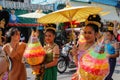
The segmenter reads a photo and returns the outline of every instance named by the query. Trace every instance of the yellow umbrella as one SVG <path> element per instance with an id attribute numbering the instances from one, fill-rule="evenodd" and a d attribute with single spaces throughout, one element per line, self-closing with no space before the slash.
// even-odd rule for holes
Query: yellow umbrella
<path id="1" fill-rule="evenodd" d="M 31 18 L 39 18 L 46 15 L 47 14 L 42 13 L 42 10 L 36 10 L 35 12 L 29 13 L 18 15 L 18 17 Z"/>
<path id="2" fill-rule="evenodd" d="M 111 12 L 108 11 L 104 12 L 102 11 L 98 13 L 100 16 L 104 16 L 109 14 Z M 80 19 L 82 18 L 78 19 L 77 20 L 77 21 L 82 22 L 84 22 L 87 18 L 89 16 L 84 17 L 86 18 Z"/>
<path id="3" fill-rule="evenodd" d="M 70 7 L 59 10 L 48 14 L 42 17 L 37 20 L 38 23 L 53 23 L 66 22 L 70 22 L 78 19 L 82 19 L 86 18 L 91 14 L 97 14 L 102 11 L 102 8 L 95 6 L 80 6 L 76 7 Z"/>
<path id="4" fill-rule="evenodd" d="M 66 8 L 53 12 L 46 15 L 42 17 L 37 19 L 37 22 L 40 23 L 55 23 L 66 22 L 70 22 L 71 23 L 71 27 L 74 27 L 72 25 L 72 21 L 79 19 L 87 19 L 87 17 L 91 14 L 97 14 L 102 11 L 102 8 L 101 7 L 93 6 L 84 6 L 72 7 L 67 5 Z M 72 35 L 74 32 L 74 31 L 72 28 Z M 73 34 L 72 37 L 74 40 L 74 36 Z"/>

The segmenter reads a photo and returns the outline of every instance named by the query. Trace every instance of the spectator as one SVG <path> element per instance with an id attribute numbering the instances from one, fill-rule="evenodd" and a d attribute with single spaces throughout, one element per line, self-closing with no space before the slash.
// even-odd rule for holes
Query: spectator
<path id="1" fill-rule="evenodd" d="M 18 23 L 19 22 L 19 18 L 15 15 L 15 10 L 13 8 L 10 12 L 10 17 L 9 22 L 12 23 Z"/>
<path id="2" fill-rule="evenodd" d="M 13 64 L 12 67 L 12 69 L 9 73 L 9 79 L 7 80 L 27 80 L 27 76 L 25 66 L 23 62 L 22 64 L 22 59 L 24 51 L 26 47 L 26 44 L 23 42 L 19 42 L 20 40 L 20 31 L 16 28 L 10 28 L 8 32 L 6 34 L 6 43 L 3 47 L 3 49 L 6 53 L 11 59 Z"/>
<path id="3" fill-rule="evenodd" d="M 107 80 L 113 80 L 112 77 L 113 73 L 115 69 L 116 63 L 116 58 L 119 57 L 119 46 L 116 40 L 115 41 L 115 37 L 113 31 L 114 24 L 111 22 L 109 23 L 107 29 L 108 27 L 106 34 L 105 48 L 105 51 L 108 53 L 107 56 L 109 60 L 110 71 L 106 78 L 104 79 Z"/>
<path id="4" fill-rule="evenodd" d="M 3 30 L 6 26 L 8 23 L 9 19 L 9 15 L 8 11 L 2 10 L 2 6 L 0 6 L 0 80 L 2 80 L 3 76 L 4 78 L 4 73 L 7 72 L 9 72 L 11 69 L 11 61 L 4 51 L 2 49 L 3 44 L 2 39 Z M 3 65 L 4 65 L 4 66 L 3 67 Z"/>

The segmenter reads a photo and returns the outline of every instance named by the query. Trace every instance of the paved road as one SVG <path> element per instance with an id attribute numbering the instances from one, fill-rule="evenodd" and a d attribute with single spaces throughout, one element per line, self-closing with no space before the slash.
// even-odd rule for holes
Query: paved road
<path id="1" fill-rule="evenodd" d="M 75 71 L 75 69 L 67 69 L 67 71 L 65 73 L 61 74 L 58 73 L 58 80 L 71 80 L 71 77 L 72 75 Z M 117 65 L 116 66 L 113 77 L 114 80 L 120 80 L 120 58 L 118 62 L 117 60 Z M 27 73 L 28 77 L 27 80 L 34 80 L 34 75 L 31 74 L 31 70 L 27 64 Z"/>

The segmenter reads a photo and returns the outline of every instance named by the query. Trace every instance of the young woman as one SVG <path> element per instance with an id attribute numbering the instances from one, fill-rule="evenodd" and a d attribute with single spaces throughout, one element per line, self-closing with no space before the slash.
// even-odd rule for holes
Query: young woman
<path id="1" fill-rule="evenodd" d="M 108 53 L 107 56 L 109 60 L 110 69 L 109 73 L 105 79 L 106 80 L 113 80 L 112 77 L 113 73 L 115 69 L 116 63 L 116 58 L 119 57 L 119 45 L 115 39 L 115 34 L 114 36 L 113 29 L 114 25 L 111 21 L 108 26 L 108 31 L 107 29 L 106 35 L 105 48 L 106 52 Z"/>
<path id="2" fill-rule="evenodd" d="M 24 51 L 26 47 L 26 44 L 22 42 L 18 42 L 20 41 L 20 31 L 16 28 L 10 28 L 8 32 L 6 34 L 6 43 L 3 47 L 3 49 L 8 56 L 9 56 L 12 61 L 13 65 L 12 64 L 12 69 L 9 73 L 8 76 L 9 74 L 9 80 L 27 80 L 26 71 L 24 63 L 22 63 L 22 59 Z"/>
<path id="3" fill-rule="evenodd" d="M 3 43 L 2 39 L 3 35 L 2 37 L 4 29 L 8 23 L 9 19 L 9 12 L 4 10 L 2 10 L 2 6 L 0 6 L 0 80 L 2 80 L 3 77 L 5 72 L 9 72 L 11 68 L 11 62 L 9 58 L 2 49 Z M 4 68 L 3 66 L 4 64 Z"/>
<path id="4" fill-rule="evenodd" d="M 40 70 L 41 73 L 37 75 L 36 76 L 35 80 L 57 80 L 57 64 L 59 56 L 59 46 L 53 41 L 55 41 L 56 31 L 55 33 L 55 28 L 52 26 L 56 26 L 53 24 L 50 25 L 49 24 L 47 28 L 46 26 L 45 33 L 45 41 L 44 50 L 46 51 L 46 55 L 44 63 L 40 65 L 32 66 L 33 69 L 37 69 L 36 68 Z M 42 73 L 41 70 L 42 70 L 44 69 L 44 70 Z"/>
<path id="5" fill-rule="evenodd" d="M 80 43 L 78 47 L 74 46 L 72 51 L 75 61 L 76 62 L 78 67 L 77 72 L 73 75 L 72 80 L 103 80 L 103 76 L 101 77 L 100 75 L 104 74 L 99 72 L 101 70 L 98 68 L 94 66 L 102 67 L 100 66 L 102 65 L 98 65 L 100 64 L 96 62 L 98 61 L 97 58 L 93 55 L 97 55 L 95 54 L 99 55 L 98 53 L 92 52 L 90 53 L 89 51 L 90 47 L 94 46 L 98 39 L 97 38 L 99 37 L 97 37 L 99 34 L 99 28 L 101 27 L 101 23 L 100 21 L 101 19 L 99 15 L 95 14 L 94 15 L 90 15 L 87 20 L 86 23 L 86 25 L 84 29 L 83 28 L 83 32 L 84 40 L 85 40 L 84 44 L 80 45 Z"/>

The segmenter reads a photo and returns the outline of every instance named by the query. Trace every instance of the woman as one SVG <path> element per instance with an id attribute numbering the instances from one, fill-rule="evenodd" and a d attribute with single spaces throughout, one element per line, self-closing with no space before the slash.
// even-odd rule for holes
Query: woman
<path id="1" fill-rule="evenodd" d="M 4 37 L 1 35 L 5 35 L 3 33 L 4 29 L 8 23 L 9 19 L 9 12 L 4 10 L 2 10 L 2 6 L 0 6 L 0 80 L 2 80 L 3 77 L 5 72 L 9 72 L 11 69 L 11 62 L 9 58 L 2 49 L 3 43 L 2 37 Z M 4 68 L 3 66 L 4 64 Z"/>
<path id="2" fill-rule="evenodd" d="M 106 35 L 105 48 L 106 52 L 108 53 L 107 56 L 109 60 L 110 69 L 109 73 L 105 79 L 106 80 L 113 80 L 112 77 L 113 73 L 115 69 L 116 63 L 116 58 L 119 57 L 119 45 L 115 39 L 115 34 L 114 36 L 113 29 L 114 25 L 111 21 L 108 26 L 108 31 L 107 29 Z"/>
<path id="3" fill-rule="evenodd" d="M 24 63 L 22 63 L 22 59 L 24 51 L 26 47 L 26 44 L 22 42 L 18 42 L 20 41 L 20 31 L 16 28 L 10 28 L 8 32 L 6 34 L 6 43 L 3 47 L 3 49 L 7 55 L 11 58 L 13 65 L 12 64 L 12 69 L 9 73 L 9 80 L 27 80 L 26 71 Z"/>
<path id="4" fill-rule="evenodd" d="M 101 26 L 101 21 L 100 21 L 101 19 L 99 15 L 95 14 L 94 15 L 90 15 L 85 23 L 86 23 L 86 27 L 83 29 L 84 43 L 81 43 L 81 41 L 78 47 L 74 46 L 72 51 L 75 61 L 76 62 L 78 67 L 77 72 L 73 75 L 72 80 L 103 80 L 103 77 L 102 77 L 97 74 L 99 74 L 99 70 L 98 72 L 94 72 L 97 71 L 95 67 L 94 69 L 95 65 L 99 65 L 98 66 L 100 65 L 95 62 L 97 61 L 94 61 L 95 60 L 97 60 L 96 57 L 91 57 L 91 55 L 89 51 L 89 49 L 95 45 L 96 41 L 98 41 L 97 37 L 99 34 L 99 29 Z M 91 53 L 94 55 L 98 53 L 93 54 L 95 53 Z M 89 56 L 90 59 L 87 58 Z M 90 62 L 89 60 L 90 60 L 91 60 Z M 92 61 L 92 59 L 93 61 L 92 63 Z M 100 51 L 99 52 L 100 54 Z"/>
<path id="5" fill-rule="evenodd" d="M 49 24 L 49 26 L 48 24 L 45 30 L 45 41 L 44 50 L 46 51 L 46 55 L 44 63 L 40 65 L 32 66 L 33 69 L 37 69 L 36 68 L 40 70 L 41 74 L 36 75 L 36 76 L 35 80 L 57 80 L 57 64 L 59 56 L 59 46 L 55 43 L 54 42 L 56 34 L 55 31 L 57 29 L 53 28 L 57 25 L 53 24 Z M 43 73 L 42 71 L 41 70 L 43 70 L 44 69 Z"/>

